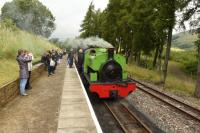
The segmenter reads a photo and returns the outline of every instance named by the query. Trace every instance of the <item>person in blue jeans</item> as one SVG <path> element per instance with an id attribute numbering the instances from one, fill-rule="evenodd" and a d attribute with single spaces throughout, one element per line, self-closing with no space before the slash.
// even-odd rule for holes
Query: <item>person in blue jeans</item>
<path id="1" fill-rule="evenodd" d="M 20 50 L 22 49 L 18 50 L 18 54 L 16 59 L 18 62 L 20 70 L 19 72 L 20 76 L 20 94 L 23 96 L 27 96 L 26 91 L 25 93 L 25 88 L 29 75 L 28 69 L 28 65 L 27 63 L 31 61 L 31 58 L 25 54 L 24 50 Z"/>

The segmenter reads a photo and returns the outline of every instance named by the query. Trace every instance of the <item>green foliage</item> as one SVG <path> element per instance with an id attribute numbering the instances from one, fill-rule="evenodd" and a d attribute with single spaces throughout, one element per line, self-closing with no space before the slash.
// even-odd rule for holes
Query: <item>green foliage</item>
<path id="1" fill-rule="evenodd" d="M 133 42 L 133 48 L 135 52 L 138 52 L 143 51 L 145 55 L 147 55 L 155 48 L 154 41 L 153 43 L 155 37 L 153 24 L 154 16 L 150 14 L 153 14 L 152 1 L 150 1 L 136 0 L 134 6 L 132 10 L 131 16 L 132 16 L 131 20 L 133 31 L 133 37 L 134 35 Z"/>
<path id="2" fill-rule="evenodd" d="M 181 63 L 183 66 L 183 70 L 190 75 L 195 76 L 196 76 L 197 70 L 197 56 L 196 51 L 181 51 L 175 52 L 177 51 L 172 51 L 171 53 L 170 60 Z"/>
<path id="3" fill-rule="evenodd" d="M 4 19 L 1 23 L 0 27 L 1 25 L 1 27 L 9 29 L 14 31 L 18 30 L 16 26 L 12 20 L 10 19 Z"/>
<path id="4" fill-rule="evenodd" d="M 88 9 L 88 11 L 84 19 L 82 25 L 81 23 L 81 28 L 80 32 L 82 32 L 80 36 L 84 38 L 92 36 L 95 36 L 95 31 L 94 31 L 96 27 L 94 27 L 98 24 L 95 23 L 95 20 L 97 20 L 97 16 L 96 18 L 94 14 L 95 14 L 94 7 L 93 3 L 91 3 Z"/>
<path id="5" fill-rule="evenodd" d="M 7 19 L 11 19 L 14 24 L 21 29 L 39 35 L 46 37 L 49 37 L 55 28 L 55 24 L 54 23 L 55 19 L 51 12 L 40 2 L 37 0 L 12 0 L 14 1 L 5 3 L 1 10 L 2 12 L 1 17 L 3 21 L 7 21 Z"/>
<path id="6" fill-rule="evenodd" d="M 193 61 L 192 62 L 196 61 L 196 51 L 172 51 L 171 54 L 170 59 L 177 62 L 184 64 L 185 64 L 189 61 Z"/>

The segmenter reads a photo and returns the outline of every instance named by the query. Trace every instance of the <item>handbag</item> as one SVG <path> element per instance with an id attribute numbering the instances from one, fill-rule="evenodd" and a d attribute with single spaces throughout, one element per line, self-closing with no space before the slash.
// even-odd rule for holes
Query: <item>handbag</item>
<path id="1" fill-rule="evenodd" d="M 54 62 L 51 58 L 50 62 L 50 66 L 55 66 L 55 60 Z"/>

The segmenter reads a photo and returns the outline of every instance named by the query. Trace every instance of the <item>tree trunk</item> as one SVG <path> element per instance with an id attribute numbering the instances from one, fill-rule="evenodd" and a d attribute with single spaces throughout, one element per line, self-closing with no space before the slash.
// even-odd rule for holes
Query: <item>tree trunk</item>
<path id="1" fill-rule="evenodd" d="M 153 67 L 154 69 L 157 63 L 157 60 L 160 47 L 158 46 L 157 45 L 156 51 L 154 57 L 153 63 Z"/>
<path id="2" fill-rule="evenodd" d="M 136 62 L 137 64 L 137 55 L 138 55 L 136 51 L 134 54 L 135 63 Z"/>
<path id="3" fill-rule="evenodd" d="M 170 57 L 171 45 L 172 35 L 173 27 L 171 26 L 170 28 L 169 26 L 168 35 L 167 45 L 165 59 L 163 68 L 163 72 L 162 83 L 165 85 L 166 80 L 167 76 L 168 66 L 168 62 Z"/>
<path id="4" fill-rule="evenodd" d="M 119 52 L 119 45 L 117 45 L 115 46 L 116 50 L 116 54 L 120 53 Z"/>
<path id="5" fill-rule="evenodd" d="M 162 67 L 162 54 L 163 50 L 163 46 L 162 44 L 160 48 L 159 48 L 158 61 L 158 69 L 161 73 Z"/>
<path id="6" fill-rule="evenodd" d="M 140 65 L 141 56 L 141 52 L 138 52 L 137 57 L 137 64 Z"/>
<path id="7" fill-rule="evenodd" d="M 195 90 L 194 95 L 196 98 L 200 98 L 200 44 L 198 47 L 198 62 L 197 75 L 196 87 Z"/>

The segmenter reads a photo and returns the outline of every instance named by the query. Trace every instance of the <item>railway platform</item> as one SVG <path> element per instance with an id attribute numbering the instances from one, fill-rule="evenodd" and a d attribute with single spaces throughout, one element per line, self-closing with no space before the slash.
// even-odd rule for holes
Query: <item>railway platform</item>
<path id="1" fill-rule="evenodd" d="M 73 133 L 75 132 L 92 133 L 102 132 L 94 112 L 86 92 L 82 83 L 79 76 L 76 68 L 67 68 L 66 70 L 62 95 L 61 102 L 59 117 L 58 124 L 58 128 L 57 133 L 68 133 L 72 132 Z"/>
<path id="2" fill-rule="evenodd" d="M 0 133 L 57 133 L 67 133 L 82 132 L 86 133 L 95 132 L 93 133 L 99 132 L 101 133 L 101 129 L 96 118 L 92 108 L 89 100 L 75 68 L 70 69 L 66 67 L 66 63 L 63 59 L 62 62 L 58 67 L 55 75 L 48 77 L 46 72 L 41 73 L 37 79 L 32 82 L 32 89 L 28 91 L 28 96 L 18 96 L 13 100 L 4 106 L 0 108 Z"/>

